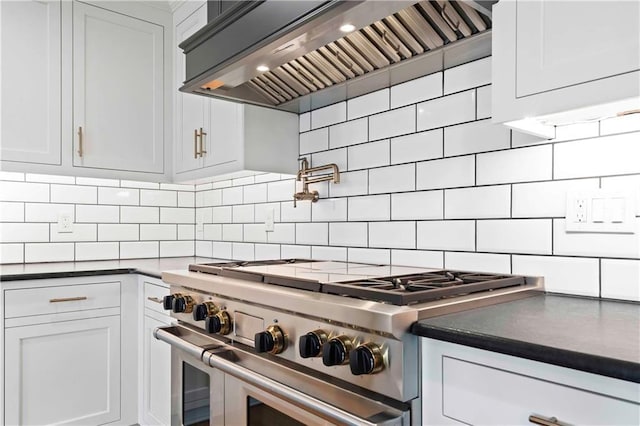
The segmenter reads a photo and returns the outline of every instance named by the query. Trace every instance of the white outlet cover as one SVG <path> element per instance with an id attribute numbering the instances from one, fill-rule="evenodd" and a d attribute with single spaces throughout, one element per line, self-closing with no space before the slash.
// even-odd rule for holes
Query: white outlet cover
<path id="1" fill-rule="evenodd" d="M 57 231 L 59 233 L 72 233 L 73 231 L 73 222 L 70 215 L 66 214 L 59 214 L 58 216 Z"/>
<path id="2" fill-rule="evenodd" d="M 635 219 L 636 203 L 635 193 L 628 191 L 603 190 L 602 189 L 587 191 L 568 191 L 566 202 L 566 232 L 587 233 L 635 233 L 636 223 Z"/>
<path id="3" fill-rule="evenodd" d="M 274 230 L 274 208 L 269 206 L 266 210 L 265 227 L 265 231 L 268 232 L 273 232 Z"/>

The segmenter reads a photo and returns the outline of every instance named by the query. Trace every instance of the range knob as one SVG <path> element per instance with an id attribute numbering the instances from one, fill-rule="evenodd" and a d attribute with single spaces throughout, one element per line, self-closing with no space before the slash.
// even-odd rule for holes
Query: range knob
<path id="1" fill-rule="evenodd" d="M 193 311 L 193 317 L 195 321 L 199 321 L 204 320 L 208 317 L 213 315 L 219 311 L 218 307 L 212 302 L 209 301 L 196 305 Z"/>
<path id="2" fill-rule="evenodd" d="M 172 308 L 174 313 L 191 313 L 193 309 L 194 303 L 193 299 L 191 296 L 179 294 L 175 294 L 172 303 Z"/>
<path id="3" fill-rule="evenodd" d="M 222 335 L 226 335 L 231 332 L 231 328 L 232 322 L 230 316 L 227 311 L 219 311 L 211 316 L 205 317 L 205 328 L 208 333 L 217 333 Z"/>
<path id="4" fill-rule="evenodd" d="M 352 374 L 356 375 L 373 374 L 381 371 L 384 367 L 383 355 L 380 347 L 373 343 L 366 343 L 359 346 L 349 354 L 349 363 Z"/>
<path id="5" fill-rule="evenodd" d="M 173 305 L 173 301 L 175 297 L 175 295 L 165 295 L 163 299 L 163 306 L 164 310 L 172 310 Z"/>
<path id="6" fill-rule="evenodd" d="M 302 358 L 308 358 L 320 356 L 322 352 L 322 348 L 328 339 L 327 334 L 322 330 L 316 330 L 299 337 L 299 353 Z"/>
<path id="7" fill-rule="evenodd" d="M 349 359 L 349 354 L 353 347 L 352 339 L 344 335 L 340 335 L 331 339 L 323 346 L 322 353 L 323 364 L 326 366 L 330 366 L 341 365 L 347 363 Z"/>
<path id="8" fill-rule="evenodd" d="M 283 352 L 286 346 L 285 335 L 281 328 L 276 325 L 271 325 L 264 332 L 260 332 L 255 334 L 254 342 L 255 348 L 257 352 L 268 352 L 273 354 L 277 354 Z"/>

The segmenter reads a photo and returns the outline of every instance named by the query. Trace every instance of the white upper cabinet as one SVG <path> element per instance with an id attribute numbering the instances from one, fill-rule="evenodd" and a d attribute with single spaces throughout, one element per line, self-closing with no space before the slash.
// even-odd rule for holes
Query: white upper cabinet
<path id="1" fill-rule="evenodd" d="M 15 162 L 57 165 L 61 165 L 61 40 L 61 1 L 1 1 L 0 5 L 1 75 L 1 88 L 0 157 L 4 163 Z"/>
<path id="2" fill-rule="evenodd" d="M 163 93 L 163 26 L 75 1 L 73 5 L 73 56 L 74 130 L 77 134 L 74 152 L 74 166 L 153 173 L 162 173 L 164 164 Z"/>
<path id="3" fill-rule="evenodd" d="M 531 126 L 527 131 L 553 137 L 552 126 L 545 129 L 545 125 L 564 124 L 577 120 L 588 120 L 638 107 L 640 96 L 640 2 L 619 0 L 574 2 L 541 0 L 537 1 L 516 0 L 498 2 L 493 8 L 493 86 L 492 107 L 493 121 L 503 123 L 526 119 Z M 581 113 L 562 114 L 577 109 L 585 110 Z M 527 125 L 526 123 L 515 123 L 515 127 Z"/>

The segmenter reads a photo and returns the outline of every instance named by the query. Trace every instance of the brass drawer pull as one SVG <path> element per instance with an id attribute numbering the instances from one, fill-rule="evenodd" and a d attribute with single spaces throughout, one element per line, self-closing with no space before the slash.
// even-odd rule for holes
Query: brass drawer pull
<path id="1" fill-rule="evenodd" d="M 194 159 L 197 159 L 200 154 L 198 151 L 198 130 L 196 129 L 194 129 Z"/>
<path id="2" fill-rule="evenodd" d="M 199 136 L 200 140 L 200 156 L 203 157 L 207 152 L 204 148 L 204 136 L 208 134 L 205 132 L 203 132 L 203 128 L 200 128 L 200 132 Z"/>
<path id="3" fill-rule="evenodd" d="M 161 304 L 163 303 L 163 300 L 156 297 L 147 297 L 147 299 L 153 302 Z"/>
<path id="4" fill-rule="evenodd" d="M 80 297 L 59 298 L 50 299 L 49 302 L 52 303 L 67 302 L 74 301 L 78 301 L 87 300 L 88 298 L 84 296 L 80 296 Z"/>
<path id="5" fill-rule="evenodd" d="M 83 129 L 81 125 L 78 129 L 78 134 L 79 142 L 78 149 L 77 154 L 78 152 L 79 157 L 83 157 Z"/>
<path id="6" fill-rule="evenodd" d="M 531 423 L 543 426 L 566 426 L 567 424 L 559 421 L 556 417 L 552 417 L 546 418 L 541 416 L 535 415 L 530 415 L 528 420 Z"/>

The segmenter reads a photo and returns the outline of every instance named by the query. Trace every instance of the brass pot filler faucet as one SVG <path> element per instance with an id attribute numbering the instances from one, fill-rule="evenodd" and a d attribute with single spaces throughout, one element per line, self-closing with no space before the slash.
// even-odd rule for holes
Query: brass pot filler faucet
<path id="1" fill-rule="evenodd" d="M 308 185 L 310 184 L 328 181 L 333 181 L 333 183 L 340 183 L 340 172 L 337 165 L 333 163 L 310 168 L 306 157 L 301 158 L 301 168 L 297 173 L 296 181 L 301 181 L 303 188 L 301 192 L 295 192 L 293 196 L 294 200 L 294 208 L 298 200 L 310 200 L 313 202 L 317 202 L 319 198 L 319 194 L 317 190 L 309 191 Z M 310 177 L 310 174 L 331 169 L 333 173 L 315 177 Z M 295 182 L 294 183 L 294 190 L 296 189 Z"/>

